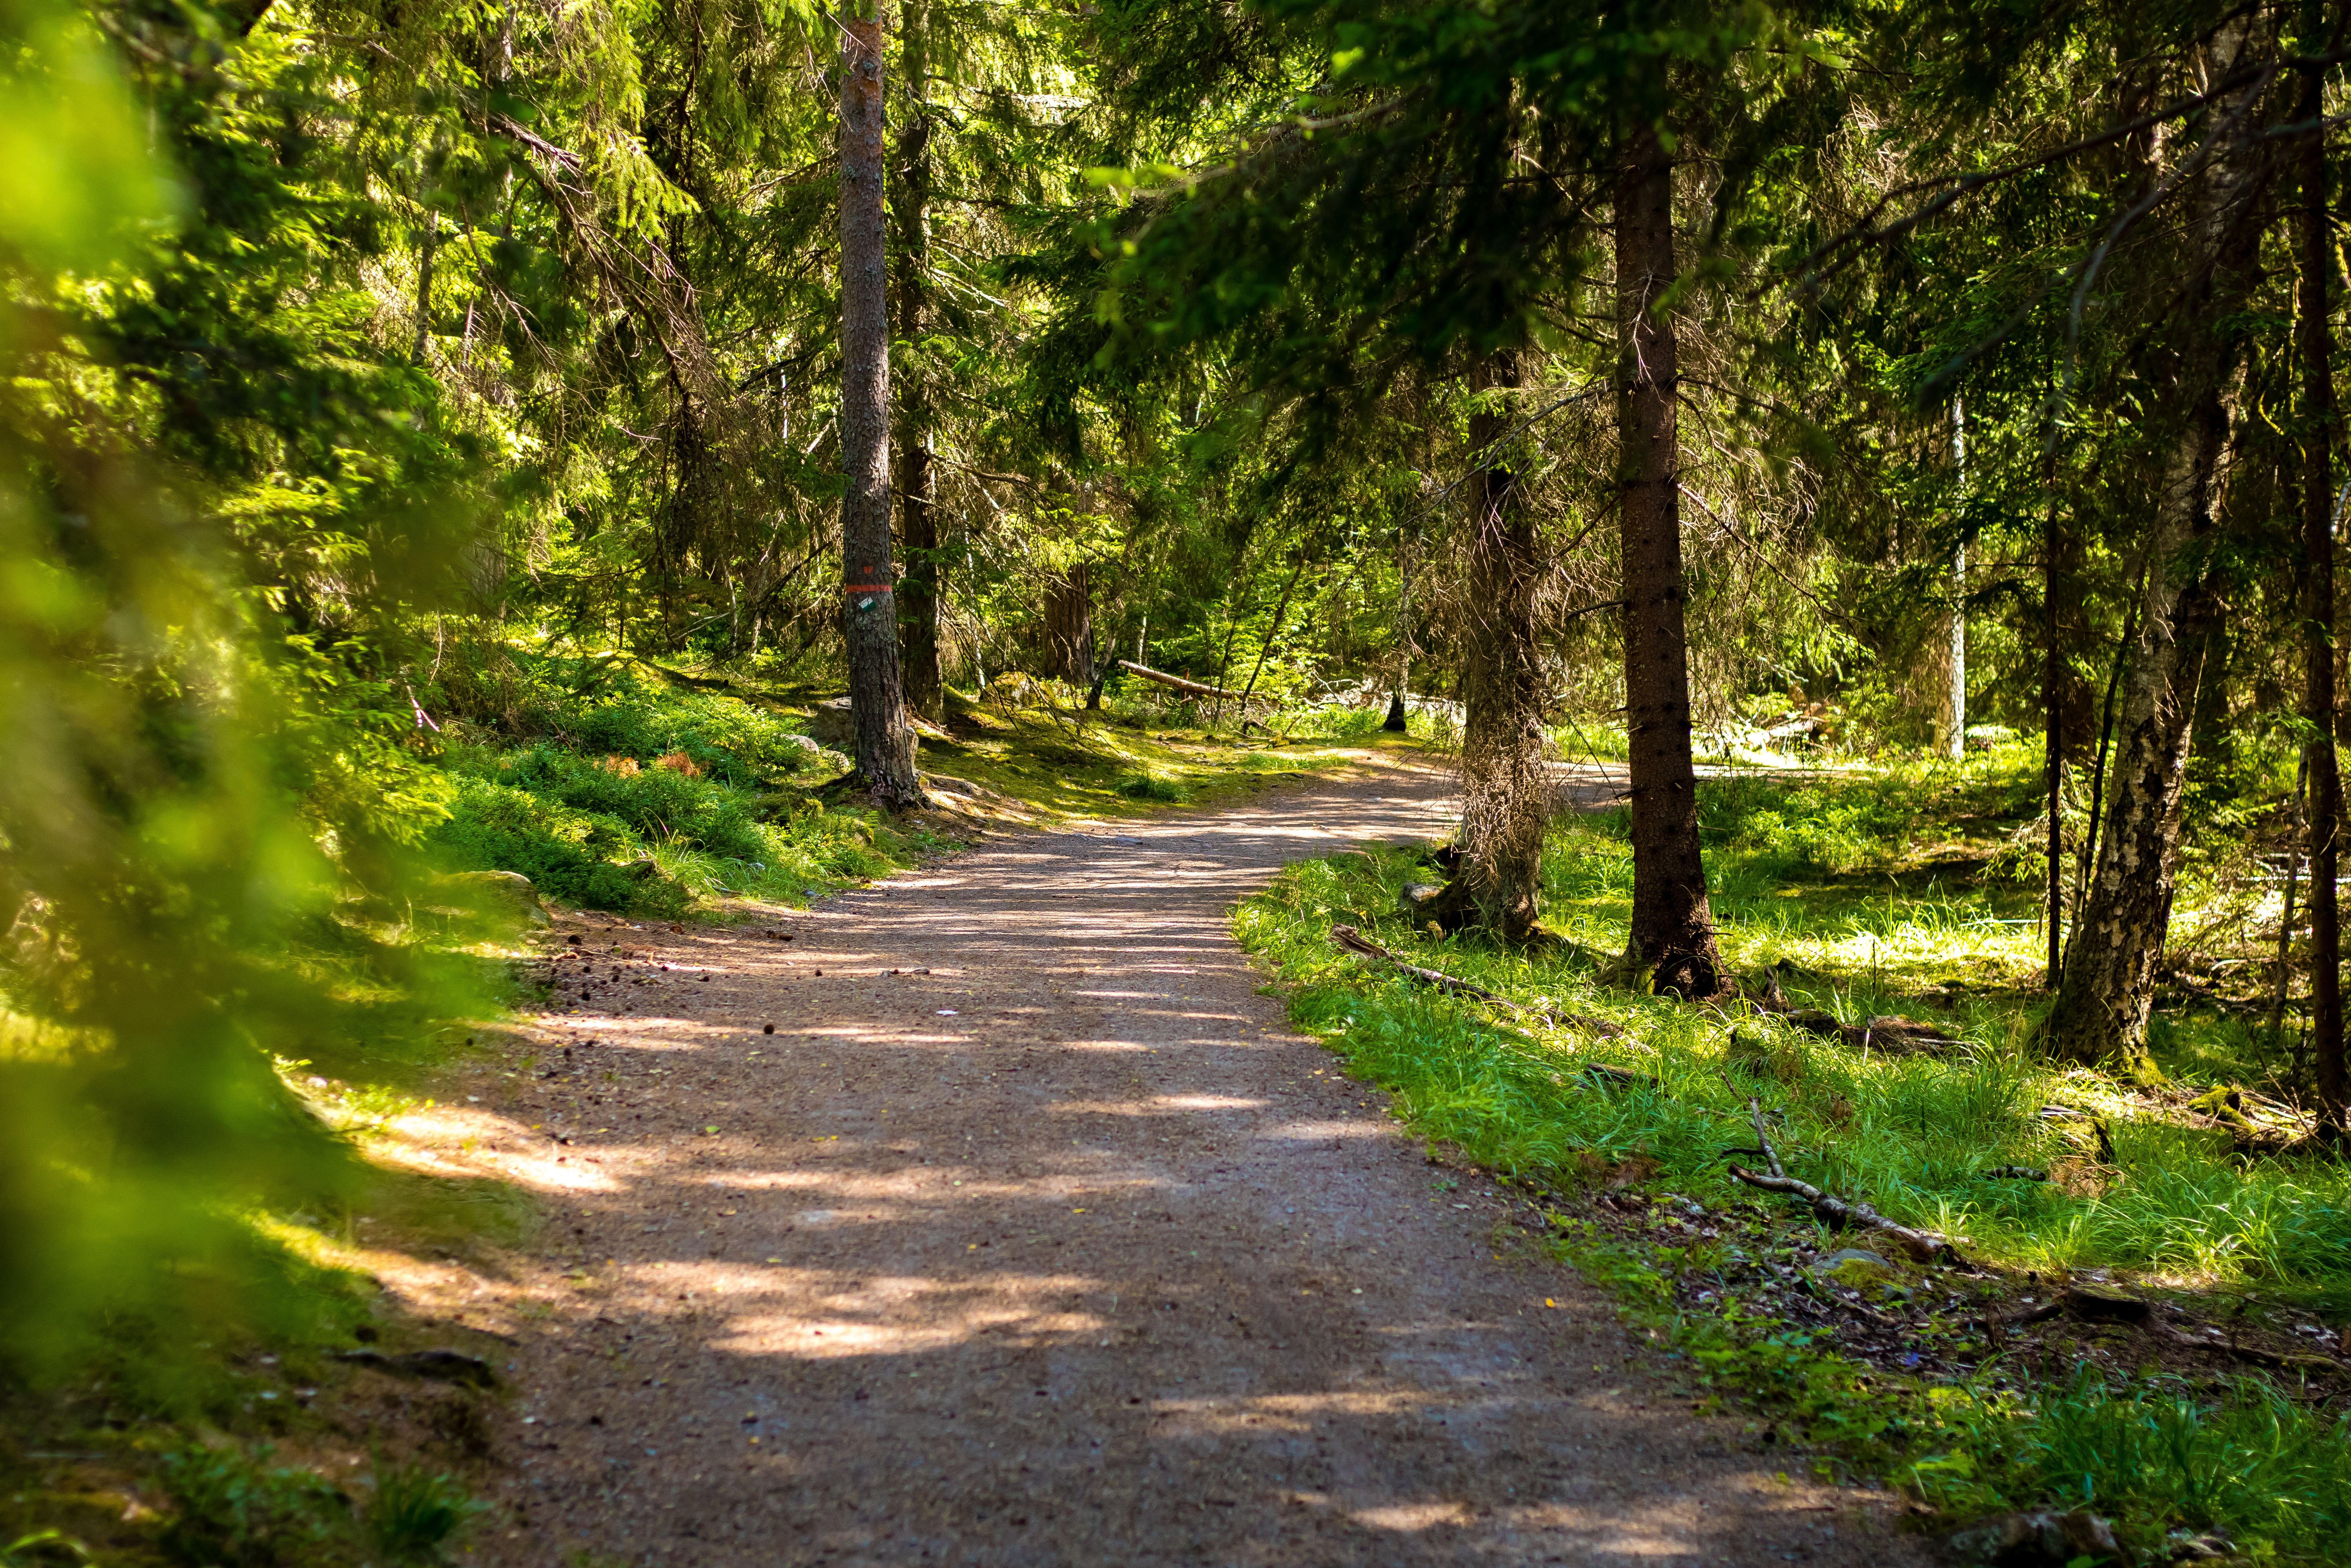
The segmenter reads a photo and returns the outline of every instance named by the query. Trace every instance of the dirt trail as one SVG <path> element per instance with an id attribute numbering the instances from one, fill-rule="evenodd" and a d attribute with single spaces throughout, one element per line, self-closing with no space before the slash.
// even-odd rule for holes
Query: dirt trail
<path id="1" fill-rule="evenodd" d="M 500 1420 L 510 1514 L 475 1539 L 471 1561 L 521 1564 L 1907 1563 L 1916 1548 L 1888 1532 L 1886 1500 L 1785 1480 L 1786 1458 L 1745 1448 L 1734 1423 L 1693 1417 L 1595 1291 L 1510 1248 L 1511 1204 L 1481 1180 L 1428 1164 L 1372 1092 L 1294 1034 L 1228 934 L 1230 905 L 1284 862 L 1372 838 L 1436 837 L 1451 825 L 1441 776 L 1386 762 L 1217 810 L 1007 841 L 758 928 L 680 932 L 567 921 L 588 956 L 538 1028 L 551 1045 L 537 1075 L 484 1092 L 516 1137 L 486 1156 L 541 1194 L 548 1223 L 530 1253 L 401 1282 L 421 1311 L 508 1333 L 516 1407 Z"/>

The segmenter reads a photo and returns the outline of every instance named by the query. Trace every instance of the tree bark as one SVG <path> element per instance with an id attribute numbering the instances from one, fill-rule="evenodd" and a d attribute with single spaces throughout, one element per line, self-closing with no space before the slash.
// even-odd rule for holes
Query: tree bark
<path id="1" fill-rule="evenodd" d="M 2213 489 L 2230 424 L 2222 395 L 2235 366 L 2235 349 L 2221 324 L 2249 296 L 2260 229 L 2253 212 L 2272 175 L 2262 144 L 2241 138 L 2200 181 L 2177 272 L 2194 280 L 2172 318 L 2176 336 L 2149 368 L 2180 421 L 2151 527 L 2139 627 L 2123 688 L 2111 801 L 2054 1005 L 2043 1026 L 2044 1047 L 2060 1060 L 2110 1068 L 2144 1082 L 2161 1076 L 2146 1047 L 2146 1032 L 2174 895 L 2183 789 L 2203 663 L 2223 602 L 2200 549 L 2213 530 Z"/>
<path id="2" fill-rule="evenodd" d="M 2216 595 L 2200 571 L 2178 559 L 2210 532 L 2210 489 L 2225 435 L 2226 418 L 2216 387 L 2196 408 L 2179 441 L 2158 509 L 2138 636 L 2122 690 L 2113 786 L 2088 890 L 2045 1033 L 2053 1056 L 2088 1065 L 2106 1064 L 2137 1079 L 2156 1076 L 2144 1039 L 2171 909 L 2191 721 Z"/>
<path id="3" fill-rule="evenodd" d="M 1967 553 L 1964 540 L 1954 547 L 1951 563 L 1953 601 L 1950 612 L 1946 656 L 1946 686 L 1940 726 L 1945 754 L 1956 761 L 1965 755 L 1967 653 L 1967 627 L 1965 611 Z M 1966 491 L 1965 427 L 1963 402 L 1955 397 L 1952 408 L 1952 448 L 1960 507 L 1964 508 Z"/>
<path id="4" fill-rule="evenodd" d="M 2044 783 L 2048 825 L 2047 836 L 2044 989 L 2055 990 L 2062 969 L 2064 913 L 2062 777 L 2063 773 L 2062 680 L 2063 674 L 2058 610 L 2059 533 L 2053 460 L 2051 484 L 2043 530 L 2044 647 L 2043 691 L 2045 716 Z"/>
<path id="5" fill-rule="evenodd" d="M 1408 733 L 1407 700 L 1412 647 L 1411 626 L 1411 545 L 1408 524 L 1399 524 L 1397 534 L 1398 602 L 1395 632 L 1396 643 L 1395 683 L 1388 711 L 1381 727 L 1384 733 Z"/>
<path id="6" fill-rule="evenodd" d="M 901 676 L 892 573 L 888 317 L 884 233 L 883 167 L 883 31 L 877 9 L 864 16 L 844 14 L 841 103 L 842 325 L 843 381 L 839 421 L 845 483 L 841 509 L 844 594 L 843 621 L 856 737 L 855 769 L 878 806 L 901 807 L 923 803 Z"/>
<path id="7" fill-rule="evenodd" d="M 1655 127 L 1643 127 L 1629 137 L 1615 189 L 1616 314 L 1618 333 L 1617 416 L 1621 469 L 1619 516 L 1624 578 L 1624 657 L 1635 882 L 1626 966 L 1657 990 L 1703 998 L 1720 990 L 1720 966 L 1698 832 L 1678 501 L 1677 338 L 1664 300 L 1675 279 L 1671 161 Z"/>
<path id="8" fill-rule="evenodd" d="M 1081 561 L 1067 570 L 1049 576 L 1046 585 L 1044 674 L 1081 685 L 1091 684 L 1093 674 L 1094 651 L 1092 610 L 1090 562 Z"/>
<path id="9" fill-rule="evenodd" d="M 906 701 L 914 711 L 935 721 L 943 716 L 938 632 L 939 570 L 932 407 L 920 354 L 911 352 L 929 325 L 929 241 L 933 122 L 926 105 L 929 57 L 928 0 L 901 0 L 901 73 L 908 102 L 896 146 L 898 177 L 889 194 L 897 243 L 893 255 L 897 340 L 910 347 L 911 372 L 900 381 L 897 403 L 901 538 L 906 562 L 898 594 L 899 636 Z"/>
<path id="10" fill-rule="evenodd" d="M 1533 617 L 1538 575 L 1533 521 L 1502 444 L 1514 412 L 1505 396 L 1489 397 L 1469 420 L 1469 441 L 1479 461 L 1465 570 L 1470 619 L 1465 640 L 1462 683 L 1466 708 L 1462 755 L 1465 852 L 1455 876 L 1432 904 L 1432 916 L 1449 930 L 1477 925 L 1508 941 L 1523 941 L 1536 930 L 1542 839 L 1549 812 L 1549 781 L 1543 766 L 1542 679 Z M 1477 391 L 1502 395 L 1522 385 L 1521 356 L 1513 349 L 1495 350 L 1478 369 Z"/>
<path id="11" fill-rule="evenodd" d="M 2327 172 L 2324 136 L 2310 135 L 2301 144 L 2299 356 L 2304 377 L 2302 507 L 2307 572 L 2304 716 L 2313 732 L 2308 749 L 2310 891 L 2308 908 L 2312 1057 L 2323 1116 L 2335 1130 L 2343 1129 L 2351 1087 L 2346 1076 L 2340 977 L 2340 932 L 2336 885 L 2342 791 L 2335 742 L 2335 595 L 2332 456 L 2336 418 L 2333 381 L 2328 287 L 2334 263 L 2326 201 Z M 2323 112 L 2321 71 L 2304 72 L 2297 119 L 2317 120 Z"/>

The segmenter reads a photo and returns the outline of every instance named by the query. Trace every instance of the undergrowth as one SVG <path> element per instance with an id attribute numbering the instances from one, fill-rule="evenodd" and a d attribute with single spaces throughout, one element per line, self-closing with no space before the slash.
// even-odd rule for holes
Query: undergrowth
<path id="1" fill-rule="evenodd" d="M 739 683 L 724 691 L 692 689 L 660 669 L 616 661 L 516 656 L 496 685 L 452 689 L 458 710 L 435 740 L 434 758 L 448 786 L 447 818 L 429 832 L 428 851 L 445 870 L 517 872 L 545 895 L 569 904 L 665 919 L 723 898 L 795 904 L 884 873 L 946 848 L 953 824 L 887 819 L 833 788 L 848 768 L 841 714 L 823 714 L 808 695 Z M 1015 674 L 970 696 L 949 694 L 951 732 L 922 739 L 917 765 L 941 779 L 943 800 L 976 785 L 1014 821 L 1123 812 L 1209 800 L 1264 777 L 1328 765 L 1334 758 L 1308 743 L 1200 729 L 1197 714 L 1119 695 L 1089 710 L 1082 691 Z M 1351 710 L 1301 713 L 1294 727 L 1319 739 L 1370 729 Z"/>
<path id="2" fill-rule="evenodd" d="M 1968 1255 L 2015 1281 L 2084 1272 L 2231 1304 L 2257 1298 L 2306 1318 L 2351 1309 L 2351 1174 L 2336 1162 L 2236 1159 L 2224 1137 L 2166 1119 L 2105 1079 L 2043 1063 L 2027 1047 L 2039 1007 L 2031 890 L 2001 876 L 1995 850 L 2032 804 L 2027 759 L 2014 757 L 1862 777 L 1732 778 L 1702 785 L 1701 822 L 1725 956 L 1749 976 L 1778 959 L 1790 998 L 1855 1021 L 1895 1011 L 1939 1023 L 1965 1043 L 1939 1056 L 1862 1051 L 1773 1019 L 1632 995 L 1601 981 L 1630 915 L 1630 850 L 1621 812 L 1560 821 L 1545 848 L 1543 895 L 1552 946 L 1517 952 L 1418 927 L 1399 909 L 1405 884 L 1439 879 L 1413 852 L 1376 848 L 1291 866 L 1236 915 L 1239 938 L 1287 981 L 1290 1014 L 1392 1096 L 1415 1132 L 1538 1187 L 1575 1188 L 1596 1169 L 1638 1172 L 1647 1187 L 1722 1210 L 1769 1203 L 1729 1176 L 1723 1151 L 1752 1145 L 1750 1098 L 1761 1102 L 1790 1173 L 1832 1192 L 1863 1197 L 1896 1220 L 1966 1238 Z M 1696 1312 L 1673 1281 L 1711 1261 L 1698 1251 L 1625 1242 L 1568 1225 L 1561 1248 L 1685 1355 L 1696 1376 L 1844 1465 L 1895 1477 L 1953 1515 L 2048 1502 L 2098 1508 L 2145 1546 L 2174 1529 L 2212 1530 L 2283 1561 L 2341 1561 L 2351 1549 L 2351 1434 L 2342 1419 L 2257 1379 L 2194 1379 L 2124 1364 L 2054 1374 L 1978 1354 L 1949 1381 L 1890 1376 L 1729 1291 Z M 1496 1018 L 1349 956 L 1328 939 L 1343 922 L 1407 957 L 1538 1008 L 1621 1024 L 1624 1036 Z M 2158 1043 L 2176 1076 L 2225 1062 L 2243 1028 L 2178 1010 Z M 1840 1245 L 1792 1205 L 1768 1212 L 1823 1249 Z M 2093 1113 L 2112 1131 L 2109 1161 L 2085 1118 L 2043 1116 L 2050 1105 Z M 2049 1181 L 2000 1180 L 2004 1166 L 2048 1170 Z"/>

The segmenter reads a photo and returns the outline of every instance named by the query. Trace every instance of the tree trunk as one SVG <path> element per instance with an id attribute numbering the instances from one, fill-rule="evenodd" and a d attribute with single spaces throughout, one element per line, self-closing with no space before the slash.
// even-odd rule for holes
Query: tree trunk
<path id="1" fill-rule="evenodd" d="M 2342 791 L 2335 744 L 2335 597 L 2332 455 L 2335 423 L 2328 286 L 2334 263 L 2326 202 L 2327 174 L 2324 136 L 2311 134 L 2301 142 L 2299 357 L 2304 376 L 2302 508 L 2307 571 L 2304 716 L 2313 729 L 2308 752 L 2309 777 L 2311 1046 L 2323 1115 L 2336 1130 L 2343 1127 L 2351 1082 L 2346 1077 L 2340 980 L 2340 935 L 2336 885 Z M 2320 71 L 2305 71 L 2296 119 L 2315 121 L 2323 115 Z"/>
<path id="2" fill-rule="evenodd" d="M 923 802 L 902 685 L 892 580 L 889 387 L 883 141 L 883 121 L 882 28 L 877 13 L 844 16 L 841 99 L 842 325 L 843 382 L 839 421 L 845 480 L 841 514 L 844 595 L 843 620 L 856 737 L 855 769 L 878 805 L 896 808 Z"/>
<path id="3" fill-rule="evenodd" d="M 1091 616 L 1091 564 L 1081 561 L 1066 570 L 1050 575 L 1046 584 L 1044 674 L 1081 685 L 1091 684 L 1093 674 L 1093 636 Z"/>
<path id="4" fill-rule="evenodd" d="M 1277 601 L 1266 637 L 1262 641 L 1249 680 L 1243 687 L 1238 702 L 1245 717 L 1248 704 L 1268 659 L 1280 635 L 1287 612 L 1296 587 L 1307 563 L 1306 552 L 1301 549 L 1300 557 Z"/>
<path id="5" fill-rule="evenodd" d="M 2044 782 L 2047 821 L 2044 989 L 2054 990 L 2061 973 L 2064 917 L 2062 774 L 2063 770 L 2062 681 L 2063 674 L 2058 609 L 2059 534 L 2053 471 L 2043 533 L 2044 646 L 2043 695 L 2045 716 Z"/>
<path id="6" fill-rule="evenodd" d="M 2059 1060 L 2108 1067 L 2144 1082 L 2161 1076 L 2146 1047 L 2146 1031 L 2174 896 L 2183 787 L 2203 664 L 2221 598 L 2198 548 L 2212 531 L 2214 480 L 2229 434 L 2223 392 L 2234 367 L 2234 351 L 2220 325 L 2248 297 L 2260 227 L 2252 212 L 2269 181 L 2262 145 L 2241 140 L 2222 153 L 2199 187 L 2178 271 L 2195 281 L 2174 318 L 2178 336 L 2155 366 L 2181 420 L 2150 531 L 2140 622 L 2122 694 L 2112 797 L 2054 1005 L 2043 1026 L 2043 1045 Z"/>
<path id="7" fill-rule="evenodd" d="M 2113 789 L 2087 894 L 2066 959 L 2059 996 L 2044 1028 L 2053 1055 L 2085 1064 L 2108 1064 L 2142 1080 L 2156 1075 L 2143 1042 L 2173 897 L 2179 821 L 2192 715 L 2217 595 L 2201 573 L 2183 582 L 2180 553 L 2210 532 L 2211 484 L 2225 435 L 2226 416 L 2215 388 L 2197 409 L 2180 440 L 2158 508 L 2138 636 L 2121 695 Z"/>
<path id="8" fill-rule="evenodd" d="M 1478 925 L 1508 941 L 1523 941 L 1536 930 L 1542 841 L 1549 812 L 1550 784 L 1543 763 L 1543 685 L 1533 612 L 1538 576 L 1532 513 L 1524 501 L 1502 444 L 1515 410 L 1499 395 L 1488 399 L 1469 421 L 1469 441 L 1482 465 L 1472 496 L 1473 517 L 1464 571 L 1471 617 L 1465 640 L 1462 682 L 1466 710 L 1462 755 L 1465 852 L 1456 875 L 1433 904 L 1432 915 L 1448 929 Z M 1521 386 L 1520 357 L 1515 350 L 1500 350 L 1479 367 L 1477 390 L 1499 394 Z"/>
<path id="9" fill-rule="evenodd" d="M 1615 191 L 1616 308 L 1619 345 L 1617 388 L 1625 685 L 1635 884 L 1626 966 L 1657 990 L 1704 998 L 1720 990 L 1720 968 L 1698 832 L 1678 504 L 1677 339 L 1663 300 L 1675 279 L 1671 161 L 1656 129 L 1644 127 L 1630 137 Z"/>
<path id="10" fill-rule="evenodd" d="M 939 571 L 932 408 L 925 362 L 911 346 L 919 342 L 929 322 L 929 207 L 932 182 L 931 141 L 933 123 L 927 110 L 928 0 L 904 0 L 901 8 L 901 73 L 908 101 L 896 148 L 898 177 L 890 193 L 896 244 L 892 258 L 895 277 L 896 339 L 909 345 L 913 363 L 898 386 L 899 502 L 905 565 L 898 593 L 899 635 L 906 700 L 912 710 L 934 720 L 942 717 L 938 624 Z"/>
<path id="11" fill-rule="evenodd" d="M 1412 646 L 1411 629 L 1411 544 L 1407 525 L 1399 524 L 1397 539 L 1398 603 L 1395 632 L 1396 650 L 1395 677 L 1388 711 L 1381 728 L 1385 733 L 1408 733 L 1407 699 Z"/>
<path id="12" fill-rule="evenodd" d="M 1949 617 L 1945 674 L 1946 686 L 1940 724 L 1944 753 L 1956 761 L 1965 755 L 1967 650 L 1965 604 L 1967 554 L 1964 540 L 1954 547 L 1951 562 L 1953 599 Z M 1960 505 L 1964 508 L 1966 488 L 1964 403 L 1955 397 L 1952 409 L 1953 457 Z"/>

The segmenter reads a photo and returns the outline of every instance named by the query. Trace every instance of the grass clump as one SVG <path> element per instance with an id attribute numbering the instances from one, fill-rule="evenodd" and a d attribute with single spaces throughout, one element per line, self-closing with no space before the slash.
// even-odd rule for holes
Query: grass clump
<path id="1" fill-rule="evenodd" d="M 345 1491 L 312 1469 L 271 1465 L 273 1451 L 266 1445 L 252 1448 L 193 1447 L 163 1456 L 155 1474 L 170 1508 L 152 1538 L 164 1561 L 192 1568 L 355 1568 L 439 1563 L 465 1527 L 486 1508 L 453 1478 L 413 1462 L 378 1463 L 372 1475 L 373 1499 L 362 1516 Z"/>
<path id="2" fill-rule="evenodd" d="M 1973 1389 L 1935 1390 L 1943 1449 L 1903 1468 L 1904 1479 L 1921 1496 L 1957 1515 L 1978 1515 L 2026 1501 L 2091 1510 L 2116 1518 L 2126 1536 L 2153 1545 L 2180 1533 L 2218 1532 L 2234 1544 L 2292 1560 L 2338 1563 L 2351 1557 L 2351 1416 L 2328 1414 L 2256 1379 L 2236 1379 L 2219 1398 L 2199 1397 L 2174 1379 L 2136 1384 L 2085 1369 L 2027 1400 Z"/>
<path id="3" fill-rule="evenodd" d="M 397 1564 L 436 1562 L 450 1543 L 486 1507 L 452 1477 L 413 1462 L 377 1467 L 375 1494 L 365 1521 L 371 1542 L 383 1556 Z"/>
<path id="4" fill-rule="evenodd" d="M 2227 1138 L 2163 1098 L 2041 1061 L 2028 1046 L 2042 1005 L 2031 888 L 2001 875 L 2000 853 L 2032 800 L 2028 758 L 1997 756 L 1875 775 L 1707 780 L 1700 815 L 1725 957 L 1750 976 L 1776 959 L 1791 999 L 1856 1023 L 1894 1012 L 1939 1024 L 1959 1043 L 1928 1055 L 1866 1051 L 1770 1019 L 1630 994 L 1602 981 L 1629 919 L 1631 861 L 1621 812 L 1562 820 L 1551 831 L 1542 873 L 1549 946 L 1516 951 L 1420 929 L 1398 907 L 1402 885 L 1432 876 L 1415 852 L 1381 849 L 1291 866 L 1237 913 L 1238 936 L 1289 980 L 1291 1015 L 1392 1095 L 1416 1132 L 1548 1191 L 1575 1191 L 1596 1180 L 1659 1197 L 1639 1218 L 1566 1230 L 1566 1250 L 1685 1356 L 1695 1375 L 1852 1465 L 1893 1475 L 1954 1515 L 2044 1503 L 2097 1507 L 2149 1551 L 2171 1530 L 2217 1531 L 2282 1561 L 2342 1561 L 2351 1437 L 2343 1421 L 2229 1363 L 2149 1360 L 2137 1337 L 2052 1342 L 2035 1361 L 1986 1340 L 1978 1320 L 2011 1309 L 2032 1278 L 2092 1278 L 2175 1300 L 2188 1313 L 2278 1333 L 2351 1309 L 2351 1169 L 2322 1159 L 2240 1159 Z M 1789 1173 L 1911 1225 L 1965 1239 L 1964 1252 L 2000 1277 L 1990 1286 L 1905 1267 L 1876 1312 L 1908 1312 L 1905 1343 L 1870 1355 L 1781 1310 L 1780 1284 L 1823 1252 L 1872 1239 L 1823 1231 L 1803 1210 L 1737 1184 L 1722 1151 L 1753 1144 L 1750 1100 L 1761 1102 Z M 1343 922 L 1406 957 L 1542 1009 L 1620 1024 L 1624 1034 L 1507 1020 L 1348 957 L 1327 936 Z M 2243 1023 L 2177 1003 L 2157 1044 L 2175 1075 L 2257 1072 Z M 1715 1238 L 1671 1218 L 1668 1198 L 1702 1205 Z M 2009 1179 L 2004 1166 L 2048 1172 L 2047 1181 Z"/>
<path id="5" fill-rule="evenodd" d="M 1189 797 L 1182 785 L 1174 780 L 1149 772 L 1135 772 L 1120 777 L 1114 787 L 1122 796 L 1133 800 L 1179 803 Z"/>
<path id="6" fill-rule="evenodd" d="M 251 1456 L 240 1450 L 194 1448 L 165 1457 L 159 1476 L 172 1508 L 158 1542 L 172 1562 L 232 1568 L 304 1568 L 309 1565 L 360 1563 L 349 1497 L 315 1472 L 291 1468 L 269 1468 L 266 1448 Z"/>

